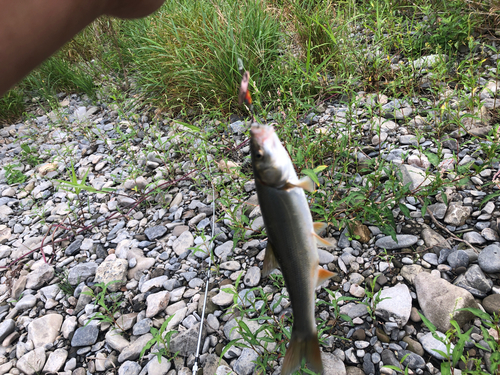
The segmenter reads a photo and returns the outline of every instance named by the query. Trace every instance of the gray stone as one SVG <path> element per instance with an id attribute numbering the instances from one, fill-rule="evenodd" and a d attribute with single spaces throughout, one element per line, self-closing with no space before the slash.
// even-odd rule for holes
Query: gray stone
<path id="1" fill-rule="evenodd" d="M 39 266 L 27 275 L 26 288 L 31 289 L 38 289 L 42 287 L 46 283 L 52 280 L 54 276 L 54 268 L 46 263 L 42 263 L 38 265 Z"/>
<path id="2" fill-rule="evenodd" d="M 465 233 L 464 232 L 463 238 L 464 240 L 469 242 L 471 244 L 478 244 L 480 245 L 485 243 L 486 241 L 480 234 L 474 231 L 469 232 Z"/>
<path id="3" fill-rule="evenodd" d="M 447 224 L 458 227 L 464 225 L 466 220 L 470 218 L 471 212 L 471 207 L 467 206 L 463 206 L 456 203 L 450 203 L 446 214 L 443 221 Z"/>
<path id="4" fill-rule="evenodd" d="M 2 341 L 13 332 L 14 332 L 16 326 L 15 325 L 15 321 L 12 319 L 7 319 L 1 323 L 0 324 L 0 342 L 4 342 Z"/>
<path id="5" fill-rule="evenodd" d="M 68 256 L 72 256 L 78 253 L 82 244 L 82 239 L 77 239 L 68 246 L 65 251 L 65 255 Z"/>
<path id="6" fill-rule="evenodd" d="M 121 335 L 120 334 L 120 333 L 115 330 L 110 330 L 106 333 L 105 338 L 106 343 L 110 346 L 110 347 L 118 352 L 122 352 L 124 349 L 130 345 L 130 342 Z"/>
<path id="7" fill-rule="evenodd" d="M 404 284 L 397 284 L 396 286 L 382 290 L 380 294 L 380 300 L 375 309 L 375 314 L 387 321 L 396 322 L 399 328 L 403 328 L 409 320 L 412 306 L 412 299 L 408 287 Z"/>
<path id="8" fill-rule="evenodd" d="M 500 235 L 494 230 L 490 228 L 485 228 L 481 230 L 481 235 L 485 240 L 490 241 L 500 242 Z"/>
<path id="9" fill-rule="evenodd" d="M 500 294 L 492 294 L 483 299 L 482 304 L 482 305 L 487 312 L 491 314 L 495 313 L 499 313 L 497 312 L 500 311 Z"/>
<path id="10" fill-rule="evenodd" d="M 487 246 L 480 252 L 478 259 L 478 263 L 482 270 L 487 273 L 495 273 L 500 272 L 500 246 L 496 244 L 491 245 Z"/>
<path id="11" fill-rule="evenodd" d="M 414 264 L 412 265 L 405 265 L 401 268 L 400 275 L 407 280 L 410 284 L 414 284 L 414 280 L 416 276 L 422 272 L 424 272 L 423 268 L 419 265 Z"/>
<path id="12" fill-rule="evenodd" d="M 23 373 L 27 375 L 31 375 L 38 374 L 43 368 L 46 361 L 46 356 L 44 347 L 39 347 L 27 353 L 20 358 L 17 362 L 17 368 Z"/>
<path id="13" fill-rule="evenodd" d="M 34 348 L 42 347 L 46 345 L 54 342 L 60 332 L 61 325 L 63 321 L 63 317 L 58 314 L 49 314 L 33 320 L 28 326 L 28 338 L 33 342 Z"/>
<path id="14" fill-rule="evenodd" d="M 470 293 L 479 298 L 483 298 L 487 296 L 487 293 L 489 293 L 493 285 L 493 281 L 486 277 L 478 265 L 474 264 L 463 274 L 461 275 L 455 280 L 454 285 L 461 287 L 469 291 Z"/>
<path id="15" fill-rule="evenodd" d="M 200 324 L 198 323 L 187 330 L 181 332 L 172 338 L 170 345 L 170 350 L 172 353 L 179 352 L 179 355 L 186 357 L 195 352 L 200 328 Z M 206 336 L 206 329 L 204 325 L 202 333 L 202 343 Z"/>
<path id="16" fill-rule="evenodd" d="M 434 253 L 427 253 L 423 255 L 423 259 L 430 264 L 434 266 L 436 266 L 440 263 L 438 263 L 438 258 L 436 254 Z"/>
<path id="17" fill-rule="evenodd" d="M 144 232 L 147 237 L 149 241 L 153 241 L 163 236 L 167 232 L 167 228 L 165 226 L 159 225 L 160 226 L 156 226 L 149 228 L 147 228 Z"/>
<path id="18" fill-rule="evenodd" d="M 248 375 L 252 374 L 256 366 L 255 362 L 260 355 L 251 348 L 244 348 L 241 353 L 239 357 L 233 364 L 233 369 L 237 374 L 242 375 Z"/>
<path id="19" fill-rule="evenodd" d="M 115 292 L 119 290 L 125 284 L 127 280 L 128 262 L 126 259 L 115 259 L 102 262 L 97 268 L 95 275 L 94 281 L 97 283 L 103 283 L 109 286 L 106 288 L 111 292 Z"/>
<path id="20" fill-rule="evenodd" d="M 322 249 L 318 249 L 319 263 L 323 265 L 324 264 L 332 263 L 334 260 L 334 256 L 328 251 Z"/>
<path id="21" fill-rule="evenodd" d="M 434 357 L 440 360 L 445 360 L 446 358 L 441 355 L 438 351 L 445 353 L 447 353 L 446 345 L 440 341 L 446 340 L 446 335 L 439 331 L 436 331 L 437 336 L 439 336 L 440 340 L 436 339 L 431 332 L 428 333 L 420 337 L 419 340 L 423 347 L 425 351 Z M 455 345 L 451 344 L 450 353 L 453 349 Z"/>
<path id="22" fill-rule="evenodd" d="M 148 296 L 146 302 L 147 306 L 146 313 L 146 317 L 149 318 L 153 317 L 166 308 L 170 300 L 170 291 L 162 291 L 157 293 L 151 294 Z"/>
<path id="23" fill-rule="evenodd" d="M 76 330 L 78 324 L 77 321 L 77 317 L 75 316 L 67 316 L 63 323 L 61 328 L 61 332 L 64 338 L 68 339 L 72 333 Z"/>
<path id="24" fill-rule="evenodd" d="M 219 293 L 212 298 L 212 303 L 213 303 L 218 306 L 225 307 L 231 305 L 233 302 L 233 294 L 225 292 L 224 290 L 220 290 Z"/>
<path id="25" fill-rule="evenodd" d="M 26 295 L 20 300 L 15 304 L 16 309 L 20 311 L 23 311 L 27 309 L 31 308 L 35 305 L 37 301 L 37 297 L 34 295 Z"/>
<path id="26" fill-rule="evenodd" d="M 448 58 L 447 57 L 446 55 L 442 54 L 436 54 L 432 55 L 429 55 L 421 57 L 417 59 L 410 63 L 413 67 L 417 69 L 424 68 L 429 68 L 434 66 L 441 62 L 446 62 Z"/>
<path id="27" fill-rule="evenodd" d="M 91 323 L 83 327 L 78 328 L 75 332 L 71 341 L 71 346 L 76 347 L 89 346 L 94 344 L 97 340 L 99 332 L 99 328 L 94 324 Z"/>
<path id="28" fill-rule="evenodd" d="M 222 259 L 225 259 L 226 257 L 231 255 L 233 251 L 233 241 L 227 241 L 221 245 L 216 247 L 214 251 L 215 255 Z"/>
<path id="29" fill-rule="evenodd" d="M 165 282 L 169 280 L 169 276 L 160 276 L 149 280 L 143 283 L 140 289 L 141 293 L 145 293 L 154 288 L 157 288 L 162 286 Z"/>
<path id="30" fill-rule="evenodd" d="M 87 263 L 81 263 L 70 269 L 68 276 L 68 282 L 72 285 L 78 285 L 80 282 L 85 281 L 90 277 L 95 275 L 98 265 L 94 262 L 89 262 Z"/>
<path id="31" fill-rule="evenodd" d="M 60 348 L 51 353 L 50 354 L 43 368 L 43 372 L 46 373 L 57 373 L 63 366 L 68 356 L 68 354 L 67 350 Z"/>
<path id="32" fill-rule="evenodd" d="M 410 190 L 416 190 L 417 188 L 421 188 L 431 184 L 434 178 L 431 174 L 426 176 L 426 172 L 416 167 L 409 165 L 402 164 L 400 167 L 402 173 L 403 181 L 404 185 L 410 184 Z"/>
<path id="33" fill-rule="evenodd" d="M 346 368 L 344 362 L 339 358 L 335 354 L 326 352 L 321 352 L 321 357 L 323 364 L 324 369 L 323 373 L 325 374 L 346 375 Z"/>
<path id="34" fill-rule="evenodd" d="M 421 235 L 423 240 L 426 246 L 430 248 L 437 246 L 445 247 L 449 247 L 450 245 L 446 239 L 441 235 L 432 229 L 428 227 L 427 227 L 422 231 Z"/>
<path id="35" fill-rule="evenodd" d="M 255 266 L 252 266 L 247 270 L 245 275 L 243 279 L 244 282 L 247 287 L 254 287 L 258 285 L 260 281 L 261 276 L 261 272 L 259 267 Z"/>
<path id="36" fill-rule="evenodd" d="M 131 361 L 125 361 L 120 367 L 118 371 L 118 375 L 138 375 L 141 371 L 141 367 L 138 363 Z"/>
<path id="37" fill-rule="evenodd" d="M 118 362 L 122 363 L 128 360 L 132 361 L 138 358 L 144 346 L 153 338 L 153 334 L 147 333 L 136 340 L 126 347 L 122 349 L 120 354 L 118 358 Z M 195 352 L 193 350 L 191 353 Z"/>
<path id="38" fill-rule="evenodd" d="M 413 370 L 420 369 L 424 369 L 426 363 L 424 359 L 419 355 L 408 350 L 398 350 L 397 352 L 397 356 L 400 361 L 403 360 L 402 364 L 403 364 L 404 367 L 408 366 L 409 368 Z M 404 360 L 402 359 L 405 358 Z"/>
<path id="39" fill-rule="evenodd" d="M 417 243 L 419 237 L 412 235 L 396 235 L 397 241 L 394 241 L 391 236 L 386 236 L 381 238 L 376 241 L 375 246 L 388 250 L 399 249 L 412 246 Z"/>
<path id="40" fill-rule="evenodd" d="M 179 256 L 184 253 L 187 249 L 193 246 L 194 242 L 194 238 L 190 231 L 184 231 L 173 243 L 173 249 L 175 253 Z"/>
<path id="41" fill-rule="evenodd" d="M 454 269 L 458 268 L 459 267 L 467 267 L 469 263 L 469 258 L 466 252 L 462 250 L 452 251 L 448 256 L 447 259 L 448 264 Z"/>
<path id="42" fill-rule="evenodd" d="M 420 273 L 415 278 L 414 282 L 419 304 L 422 309 L 424 316 L 432 322 L 441 332 L 445 332 L 452 327 L 449 320 L 455 319 L 461 327 L 473 318 L 473 314 L 466 311 L 458 311 L 459 309 L 468 307 L 477 308 L 477 305 L 471 293 L 462 288 L 453 285 L 447 281 L 427 273 Z"/>
<path id="43" fill-rule="evenodd" d="M 159 363 L 158 358 L 159 357 L 155 356 L 146 364 L 147 365 L 143 368 L 146 369 L 148 375 L 166 375 L 169 371 L 171 367 L 171 362 L 167 359 L 163 357 L 162 356 Z M 204 366 L 204 373 L 205 371 L 206 363 Z"/>
<path id="44" fill-rule="evenodd" d="M 430 216 L 428 212 L 431 212 L 436 219 L 442 220 L 445 216 L 447 209 L 447 205 L 443 203 L 438 203 L 427 206 L 427 210 L 425 216 Z"/>
<path id="45" fill-rule="evenodd" d="M 135 324 L 133 327 L 133 332 L 132 332 L 134 336 L 137 336 L 150 332 L 150 329 L 153 324 L 152 320 L 148 318 L 144 319 L 143 319 Z"/>

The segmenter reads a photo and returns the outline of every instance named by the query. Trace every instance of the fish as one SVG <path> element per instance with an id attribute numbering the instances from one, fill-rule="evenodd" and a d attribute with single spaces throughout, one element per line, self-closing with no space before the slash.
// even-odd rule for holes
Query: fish
<path id="1" fill-rule="evenodd" d="M 282 375 L 288 375 L 300 367 L 304 358 L 309 369 L 321 374 L 323 368 L 315 318 L 315 289 L 335 274 L 320 267 L 317 246 L 317 241 L 330 245 L 318 235 L 328 226 L 323 223 L 313 223 L 311 214 L 304 190 L 313 191 L 315 187 L 313 181 L 308 177 L 299 179 L 295 171 L 291 158 L 279 139 L 273 127 L 254 122 L 250 128 L 250 143 L 252 163 L 258 199 L 268 238 L 268 243 L 265 253 L 262 276 L 266 277 L 275 269 L 279 267 L 283 275 L 292 305 L 294 319 L 292 329 L 290 343 L 285 355 L 282 370 Z"/>

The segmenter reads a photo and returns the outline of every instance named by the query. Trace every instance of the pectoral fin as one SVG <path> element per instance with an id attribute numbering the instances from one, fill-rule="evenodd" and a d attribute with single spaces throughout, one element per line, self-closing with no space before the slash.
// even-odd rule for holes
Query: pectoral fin
<path id="1" fill-rule="evenodd" d="M 286 190 L 294 187 L 298 187 L 303 189 L 309 192 L 313 192 L 315 190 L 315 186 L 313 181 L 312 181 L 310 177 L 306 176 L 305 176 L 298 181 L 293 183 L 289 182 L 287 182 L 283 188 L 284 189 Z"/>
<path id="2" fill-rule="evenodd" d="M 332 246 L 332 244 L 325 239 L 321 237 L 317 234 L 316 233 L 312 233 L 315 238 L 319 244 L 321 244 L 325 246 Z"/>
<path id="3" fill-rule="evenodd" d="M 315 222 L 314 221 L 313 226 L 315 233 L 319 235 L 322 232 L 327 228 L 328 224 L 320 222 Z"/>
<path id="4" fill-rule="evenodd" d="M 332 272 L 324 269 L 325 268 L 319 267 L 318 270 L 318 276 L 316 288 L 322 284 L 327 280 L 336 275 Z"/>
<path id="5" fill-rule="evenodd" d="M 274 253 L 271 243 L 270 245 L 269 241 L 265 251 L 265 256 L 263 264 L 263 270 L 262 274 L 264 277 L 268 276 L 271 272 L 279 266 L 277 259 L 274 254 Z"/>

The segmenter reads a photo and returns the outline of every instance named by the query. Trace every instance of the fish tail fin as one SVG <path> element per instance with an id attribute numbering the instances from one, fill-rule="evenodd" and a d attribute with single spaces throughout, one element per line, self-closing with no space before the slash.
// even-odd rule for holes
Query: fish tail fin
<path id="1" fill-rule="evenodd" d="M 319 341 L 316 333 L 312 336 L 306 338 L 302 338 L 295 336 L 292 329 L 292 335 L 288 349 L 287 349 L 282 368 L 282 375 L 289 375 L 299 368 L 303 359 L 305 359 L 307 364 L 307 368 L 321 375 L 323 368 L 319 345 Z"/>

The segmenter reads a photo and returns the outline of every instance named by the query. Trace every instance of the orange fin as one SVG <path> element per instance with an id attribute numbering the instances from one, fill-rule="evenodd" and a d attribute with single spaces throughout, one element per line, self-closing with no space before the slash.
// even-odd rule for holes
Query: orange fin
<path id="1" fill-rule="evenodd" d="M 271 244 L 268 242 L 265 252 L 265 255 L 263 265 L 263 270 L 262 274 L 264 277 L 268 276 L 271 272 L 279 266 L 278 262 L 274 254 L 274 252 Z"/>
<path id="2" fill-rule="evenodd" d="M 315 233 L 319 235 L 322 232 L 327 228 L 328 224 L 320 222 L 315 222 L 314 221 L 313 226 Z"/>
<path id="3" fill-rule="evenodd" d="M 287 182 L 282 189 L 286 190 L 294 187 L 298 187 L 303 189 L 309 192 L 313 192 L 315 190 L 315 186 L 313 181 L 312 181 L 310 177 L 306 176 L 294 183 L 288 182 Z"/>
<path id="4" fill-rule="evenodd" d="M 319 267 L 318 272 L 318 276 L 316 288 L 322 284 L 327 280 L 336 275 L 336 274 L 321 267 Z"/>
<path id="5" fill-rule="evenodd" d="M 294 333 L 296 329 L 293 328 L 289 347 L 288 348 L 284 360 L 281 375 L 289 375 L 299 368 L 303 359 L 305 359 L 308 368 L 316 373 L 322 373 L 323 368 L 318 338 L 316 333 L 312 336 L 304 339 L 297 337 Z"/>
<path id="6" fill-rule="evenodd" d="M 313 235 L 316 239 L 318 243 L 323 245 L 326 246 L 332 246 L 332 244 L 325 239 L 321 237 L 316 233 L 312 233 Z"/>

